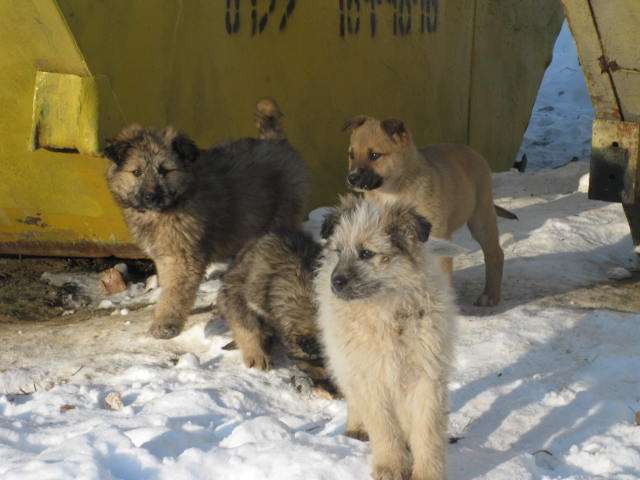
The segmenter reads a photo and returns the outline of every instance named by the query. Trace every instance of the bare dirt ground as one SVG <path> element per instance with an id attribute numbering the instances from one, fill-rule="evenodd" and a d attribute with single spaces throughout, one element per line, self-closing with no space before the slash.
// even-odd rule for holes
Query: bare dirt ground
<path id="1" fill-rule="evenodd" d="M 56 286 L 42 278 L 43 274 L 62 275 L 66 274 L 89 275 L 97 276 L 101 272 L 123 261 L 118 259 L 20 257 L 0 257 L 0 323 L 33 322 L 46 322 L 55 320 L 57 325 L 61 322 L 67 323 L 89 318 L 96 313 L 86 307 L 89 300 L 84 299 L 82 289 L 72 283 L 68 283 Z M 152 273 L 153 268 L 150 262 L 128 262 L 131 271 L 139 277 Z"/>
<path id="2" fill-rule="evenodd" d="M 122 261 L 118 259 L 99 259 L 27 258 L 5 257 L 0 259 L 0 323 L 9 323 L 52 322 L 52 325 L 72 324 L 96 316 L 96 312 L 88 308 L 80 308 L 72 312 L 64 307 L 66 303 L 65 297 L 83 295 L 71 286 L 56 287 L 41 278 L 44 273 L 62 274 L 67 273 L 94 275 Z M 635 272 L 630 279 L 607 281 L 557 294 L 548 294 L 544 291 L 539 299 L 545 306 L 593 309 L 607 309 L 615 311 L 634 313 L 640 311 L 640 273 Z M 507 293 L 512 289 L 506 286 Z M 482 282 L 477 282 L 478 289 Z M 108 313 L 101 310 L 101 314 Z M 147 266 L 150 272 L 152 267 Z"/>
<path id="3" fill-rule="evenodd" d="M 573 291 L 563 294 L 550 296 L 542 300 L 541 304 L 545 306 L 556 307 L 582 308 L 587 309 L 605 309 L 615 311 L 634 313 L 640 312 L 640 273 L 635 272 L 630 279 L 616 281 L 616 280 L 577 289 Z"/>

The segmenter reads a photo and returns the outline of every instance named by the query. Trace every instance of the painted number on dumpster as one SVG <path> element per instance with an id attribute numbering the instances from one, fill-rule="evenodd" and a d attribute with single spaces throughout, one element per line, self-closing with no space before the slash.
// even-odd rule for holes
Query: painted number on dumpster
<path id="1" fill-rule="evenodd" d="M 339 13 L 339 34 L 344 37 L 364 32 L 372 37 L 379 35 L 380 25 L 384 22 L 389 22 L 394 36 L 405 36 L 414 33 L 424 34 L 436 32 L 438 27 L 438 13 L 440 0 L 337 0 Z M 229 35 L 238 34 L 242 31 L 248 31 L 253 36 L 259 35 L 271 27 L 283 32 L 290 22 L 297 4 L 297 0 L 226 0 L 225 28 Z"/>
<path id="2" fill-rule="evenodd" d="M 250 19 L 248 27 L 252 36 L 258 35 L 273 25 L 281 31 L 285 30 L 296 7 L 296 0 L 250 0 Z M 225 27 L 228 34 L 236 34 L 240 32 L 243 27 L 242 22 L 242 11 L 241 7 L 243 3 L 249 3 L 239 0 L 226 0 L 226 4 Z"/>
<path id="3" fill-rule="evenodd" d="M 342 37 L 359 34 L 361 30 L 368 30 L 371 37 L 376 37 L 379 29 L 379 23 L 387 20 L 391 21 L 393 35 L 400 36 L 408 35 L 414 32 L 423 33 L 431 33 L 437 31 L 438 23 L 438 14 L 439 0 L 338 0 L 339 10 L 339 32 Z"/>

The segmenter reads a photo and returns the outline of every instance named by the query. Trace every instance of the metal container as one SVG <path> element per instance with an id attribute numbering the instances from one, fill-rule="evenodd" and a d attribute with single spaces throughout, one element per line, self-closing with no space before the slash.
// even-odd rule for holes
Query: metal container
<path id="1" fill-rule="evenodd" d="M 622 203 L 630 225 L 633 240 L 636 247 L 640 246 L 640 48 L 640 2 L 636 0 L 562 0 L 576 45 L 594 108 L 595 118 L 593 125 L 589 198 L 599 200 Z"/>
<path id="2" fill-rule="evenodd" d="M 254 135 L 253 114 L 256 100 L 267 95 L 276 98 L 284 112 L 287 136 L 312 168 L 314 187 L 309 207 L 333 203 L 344 185 L 347 137 L 339 130 L 345 120 L 356 114 L 404 118 L 419 144 L 447 141 L 469 143 L 483 153 L 496 170 L 509 169 L 519 146 L 562 19 L 561 5 L 552 0 L 5 0 L 0 3 L 0 28 L 4 37 L 0 47 L 0 137 L 0 252 L 47 255 L 140 255 L 132 245 L 118 209 L 109 195 L 104 177 L 108 162 L 99 155 L 104 140 L 132 121 L 154 126 L 172 124 L 192 136 L 201 147 L 241 136 Z"/>

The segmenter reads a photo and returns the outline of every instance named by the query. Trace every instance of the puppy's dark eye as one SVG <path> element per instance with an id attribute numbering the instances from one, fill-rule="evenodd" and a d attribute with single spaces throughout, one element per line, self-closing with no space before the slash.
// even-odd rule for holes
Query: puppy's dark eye
<path id="1" fill-rule="evenodd" d="M 131 172 L 135 177 L 140 177 L 142 174 L 142 170 L 140 169 L 135 169 L 135 170 Z"/>
<path id="2" fill-rule="evenodd" d="M 353 160 L 355 157 L 353 150 L 349 150 L 348 154 L 349 158 L 349 159 Z"/>
<path id="3" fill-rule="evenodd" d="M 365 249 L 361 249 L 360 251 L 359 249 L 358 255 L 360 260 L 366 260 L 370 259 L 375 256 L 375 253 L 369 250 Z"/>
<path id="4" fill-rule="evenodd" d="M 164 176 L 171 172 L 175 171 L 175 169 L 167 168 L 163 166 L 160 166 L 158 169 L 158 173 L 162 176 Z"/>
<path id="5" fill-rule="evenodd" d="M 369 152 L 369 154 L 368 156 L 370 161 L 373 161 L 371 162 L 378 160 L 381 156 L 381 154 L 376 152 Z"/>

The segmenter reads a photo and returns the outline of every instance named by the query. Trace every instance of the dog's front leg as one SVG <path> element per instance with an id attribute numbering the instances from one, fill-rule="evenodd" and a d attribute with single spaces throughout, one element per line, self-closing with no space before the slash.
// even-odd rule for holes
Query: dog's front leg
<path id="1" fill-rule="evenodd" d="M 369 436 L 373 459 L 373 480 L 404 480 L 409 478 L 409 467 L 410 461 L 407 453 L 405 438 L 394 410 L 386 397 L 379 398 L 375 395 L 359 403 L 358 410 L 362 416 L 365 428 Z"/>
<path id="2" fill-rule="evenodd" d="M 365 429 L 363 421 L 359 411 L 358 410 L 355 402 L 350 402 L 347 397 L 347 422 L 345 434 L 346 436 L 363 441 L 369 441 L 369 436 Z"/>
<path id="3" fill-rule="evenodd" d="M 424 378 L 417 384 L 412 392 L 407 397 L 407 409 L 409 416 L 409 444 L 413 459 L 413 464 L 411 480 L 443 480 L 445 476 L 445 438 L 447 422 L 446 407 L 447 400 L 446 381 L 435 381 Z"/>
<path id="4" fill-rule="evenodd" d="M 155 310 L 154 319 L 149 331 L 152 336 L 161 339 L 167 339 L 177 336 L 181 331 L 194 303 L 197 291 L 205 271 L 205 263 L 197 260 L 170 256 L 164 256 L 154 260 L 156 267 L 162 292 Z"/>

